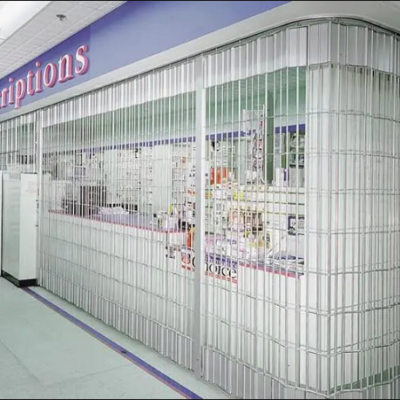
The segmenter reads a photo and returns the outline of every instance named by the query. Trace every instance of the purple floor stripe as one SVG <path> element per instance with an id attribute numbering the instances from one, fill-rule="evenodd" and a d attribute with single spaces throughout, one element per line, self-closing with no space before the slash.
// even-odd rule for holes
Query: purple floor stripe
<path id="1" fill-rule="evenodd" d="M 25 292 L 43 304 L 68 320 L 107 346 L 130 361 L 131 362 L 163 383 L 187 399 L 203 399 L 196 394 L 147 363 L 97 331 L 73 316 L 43 297 L 37 293 L 30 289 L 24 289 Z"/>

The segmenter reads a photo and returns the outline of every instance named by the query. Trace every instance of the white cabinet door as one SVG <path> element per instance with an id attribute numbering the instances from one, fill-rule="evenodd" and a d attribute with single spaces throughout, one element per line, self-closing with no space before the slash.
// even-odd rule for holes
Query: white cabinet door
<path id="1" fill-rule="evenodd" d="M 20 244 L 20 208 L 21 186 L 20 174 L 14 174 L 4 173 L 3 178 L 3 200 L 2 237 L 2 271 L 18 279 Z"/>
<path id="2" fill-rule="evenodd" d="M 37 243 L 38 205 L 37 201 L 38 187 L 38 174 L 22 174 L 21 177 L 20 202 L 20 234 L 19 257 L 19 267 L 18 276 L 15 276 L 19 281 L 32 280 L 37 278 L 36 264 L 37 258 Z"/>

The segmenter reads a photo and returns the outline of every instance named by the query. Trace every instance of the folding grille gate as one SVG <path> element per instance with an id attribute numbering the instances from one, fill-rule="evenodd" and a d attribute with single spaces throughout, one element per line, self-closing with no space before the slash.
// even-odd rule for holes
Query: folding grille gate
<path id="1" fill-rule="evenodd" d="M 400 43 L 397 35 L 357 21 L 324 19 L 293 24 L 85 95 L 1 124 L 1 168 L 14 173 L 33 171 L 40 173 L 40 285 L 236 396 L 248 398 L 398 398 L 400 391 L 400 203 L 400 181 L 397 175 L 400 164 Z"/>

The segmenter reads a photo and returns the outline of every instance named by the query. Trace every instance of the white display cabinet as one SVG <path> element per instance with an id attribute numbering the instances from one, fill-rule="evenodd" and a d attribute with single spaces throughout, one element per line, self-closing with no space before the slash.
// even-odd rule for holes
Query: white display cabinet
<path id="1" fill-rule="evenodd" d="M 19 287 L 35 286 L 38 278 L 37 261 L 38 217 L 38 175 L 29 173 L 17 174 L 4 173 L 2 183 L 3 187 L 2 194 L 3 198 L 2 203 L 3 208 L 2 227 L 1 275 Z"/>

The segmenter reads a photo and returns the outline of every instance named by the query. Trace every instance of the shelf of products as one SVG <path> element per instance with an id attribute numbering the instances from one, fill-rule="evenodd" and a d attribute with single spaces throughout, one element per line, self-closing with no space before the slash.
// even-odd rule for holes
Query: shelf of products
<path id="1" fill-rule="evenodd" d="M 275 178 L 272 182 L 266 177 L 274 175 L 266 170 L 274 167 L 266 148 L 267 140 L 263 109 L 255 112 L 243 112 L 244 117 L 251 120 L 245 124 L 243 134 L 221 134 L 209 135 L 206 144 L 206 157 L 204 168 L 206 175 L 205 210 L 204 221 L 209 251 L 216 255 L 254 262 L 265 263 L 277 254 L 304 256 L 304 189 L 296 182 L 304 177 L 304 132 L 298 133 L 291 128 L 290 133 L 281 135 L 285 140 L 287 151 L 282 157 L 281 168 L 275 172 Z M 123 207 L 128 213 L 137 213 L 151 219 L 156 218 L 156 224 L 164 229 L 180 229 L 188 234 L 182 249 L 194 246 L 194 235 L 196 224 L 196 143 L 188 140 L 181 143 L 174 141 L 151 143 L 139 147 L 135 145 L 78 154 L 52 156 L 46 158 L 48 172 L 57 164 L 58 172 L 55 180 L 90 181 L 93 186 L 107 189 L 98 206 L 113 208 Z M 281 178 L 285 171 L 289 171 L 289 178 Z M 155 176 L 155 170 L 163 172 Z"/>

